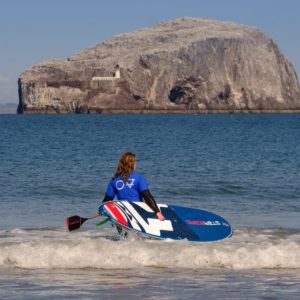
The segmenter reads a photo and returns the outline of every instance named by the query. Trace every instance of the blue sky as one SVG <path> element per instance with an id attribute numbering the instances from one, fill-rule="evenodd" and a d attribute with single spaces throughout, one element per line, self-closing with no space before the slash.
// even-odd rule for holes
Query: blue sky
<path id="1" fill-rule="evenodd" d="M 46 0 L 0 0 L 0 103 L 13 102 L 17 103 L 17 79 L 21 72 L 36 63 L 53 58 L 65 58 L 86 47 L 94 45 L 113 35 L 131 31 L 143 27 L 148 27 L 159 22 L 184 16 L 199 17 L 236 22 L 257 27 L 273 39 L 295 67 L 299 77 L 300 75 L 300 17 L 300 1 L 293 0 L 166 0 Z"/>

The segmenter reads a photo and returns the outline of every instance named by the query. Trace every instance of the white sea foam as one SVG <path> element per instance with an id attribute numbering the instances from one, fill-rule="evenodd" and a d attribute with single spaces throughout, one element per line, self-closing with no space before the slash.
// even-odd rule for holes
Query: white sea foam
<path id="1" fill-rule="evenodd" d="M 102 231 L 84 231 L 73 233 L 69 233 L 62 230 L 28 230 L 16 229 L 9 231 L 0 231 L 0 267 L 39 268 L 51 269 L 56 268 L 91 268 L 122 269 L 144 267 L 182 268 L 199 269 L 209 269 L 220 268 L 231 269 L 292 268 L 300 269 L 300 233 L 291 233 L 278 230 L 236 230 L 233 237 L 222 242 L 210 243 L 192 243 L 185 241 L 165 241 L 143 240 L 132 237 L 128 240 L 115 241 L 107 237 L 112 234 L 110 228 L 103 228 Z"/>

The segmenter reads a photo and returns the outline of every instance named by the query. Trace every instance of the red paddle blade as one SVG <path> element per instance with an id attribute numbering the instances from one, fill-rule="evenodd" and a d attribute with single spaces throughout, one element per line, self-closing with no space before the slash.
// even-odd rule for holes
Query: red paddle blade
<path id="1" fill-rule="evenodd" d="M 66 220 L 66 224 L 69 231 L 72 231 L 80 228 L 82 225 L 87 219 L 76 215 L 75 216 L 67 217 Z"/>

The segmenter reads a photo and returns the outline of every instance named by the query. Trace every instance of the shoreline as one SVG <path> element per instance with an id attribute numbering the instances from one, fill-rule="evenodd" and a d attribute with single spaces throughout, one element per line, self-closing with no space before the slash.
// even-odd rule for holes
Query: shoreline
<path id="1" fill-rule="evenodd" d="M 298 109 L 223 109 L 189 110 L 185 110 L 163 109 L 152 110 L 146 109 L 89 109 L 88 111 L 84 112 L 60 111 L 52 109 L 27 109 L 22 113 L 18 113 L 27 115 L 34 114 L 55 114 L 59 115 L 78 114 L 187 114 L 187 115 L 191 114 L 195 115 L 202 114 L 278 114 L 296 114 L 300 113 L 300 108 Z"/>

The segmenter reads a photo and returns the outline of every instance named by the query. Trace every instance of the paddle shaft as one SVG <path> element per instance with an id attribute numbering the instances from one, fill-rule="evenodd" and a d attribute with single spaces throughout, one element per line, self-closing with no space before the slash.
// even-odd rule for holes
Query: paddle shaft
<path id="1" fill-rule="evenodd" d="M 97 214 L 91 217 L 85 218 L 85 220 L 88 220 L 93 219 L 100 216 L 100 215 L 99 211 Z"/>

